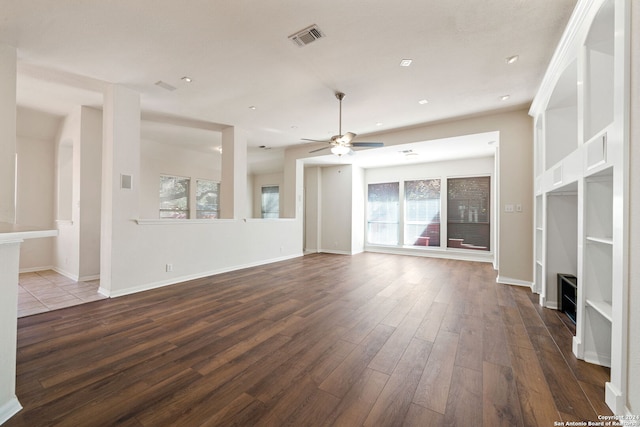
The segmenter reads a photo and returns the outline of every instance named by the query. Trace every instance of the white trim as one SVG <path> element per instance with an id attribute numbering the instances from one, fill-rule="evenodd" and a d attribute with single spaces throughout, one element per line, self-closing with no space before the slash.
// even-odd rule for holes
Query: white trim
<path id="1" fill-rule="evenodd" d="M 26 273 L 38 272 L 43 271 L 52 270 L 55 268 L 51 265 L 49 266 L 44 266 L 27 268 L 23 268 L 19 270 L 19 274 Z"/>
<path id="2" fill-rule="evenodd" d="M 632 415 L 629 410 L 629 409 L 625 407 L 625 397 L 623 393 L 619 390 L 610 382 L 605 382 L 605 403 L 613 410 L 614 414 L 626 413 L 628 415 Z M 640 425 L 640 423 L 636 418 L 636 424 L 623 424 L 626 425 Z"/>
<path id="3" fill-rule="evenodd" d="M 455 250 L 439 248 L 440 249 L 418 249 L 410 247 L 373 246 L 366 246 L 364 251 L 368 252 L 415 256 L 449 259 L 469 261 L 493 263 L 494 255 L 493 253 L 484 251 L 468 250 Z"/>
<path id="4" fill-rule="evenodd" d="M 133 219 L 139 225 L 185 225 L 204 224 L 208 224 L 228 222 L 234 222 L 237 220 L 231 219 L 175 219 L 168 218 L 164 219 Z"/>
<path id="5" fill-rule="evenodd" d="M 201 278 L 239 270 L 292 259 L 303 256 L 302 252 L 292 255 L 264 260 L 256 262 L 233 266 L 184 276 L 176 277 L 171 279 L 144 284 L 117 291 L 110 291 L 104 288 L 100 287 L 98 291 L 100 294 L 110 298 L 118 297 L 163 287 Z"/>
<path id="6" fill-rule="evenodd" d="M 527 287 L 531 289 L 532 293 L 534 288 L 534 283 L 530 281 L 526 281 L 518 279 L 511 278 L 499 275 L 498 275 L 496 279 L 496 282 L 502 284 L 510 285 Z"/>
<path id="7" fill-rule="evenodd" d="M 572 61 L 578 56 L 573 53 L 578 52 L 578 47 L 581 42 L 578 36 L 584 23 L 593 12 L 595 0 L 585 0 L 577 3 L 576 7 L 572 14 L 546 71 L 543 79 L 529 109 L 529 114 L 535 116 L 537 112 L 541 112 L 545 109 L 559 78 L 571 61 Z"/>
<path id="8" fill-rule="evenodd" d="M 342 255 L 353 255 L 352 253 L 348 251 L 344 251 L 327 249 L 319 249 L 318 252 L 321 253 L 333 254 Z"/>
<path id="9" fill-rule="evenodd" d="M 82 282 L 97 280 L 101 279 L 100 278 L 100 274 L 95 275 L 81 276 L 80 276 L 77 281 Z"/>
<path id="10" fill-rule="evenodd" d="M 0 425 L 8 420 L 20 411 L 22 407 L 16 396 L 14 396 L 0 406 Z"/>
<path id="11" fill-rule="evenodd" d="M 36 227 L 24 226 L 8 223 L 0 222 L 0 244 L 9 243 L 21 243 L 24 239 L 29 239 L 47 237 L 54 237 L 58 235 L 58 231 L 54 229 L 48 229 Z"/>
<path id="12" fill-rule="evenodd" d="M 296 218 L 245 218 L 241 219 L 133 219 L 139 225 L 186 225 L 207 224 L 230 223 L 242 221 L 246 223 L 251 222 L 280 221 L 287 222 L 296 221 Z"/>
<path id="13" fill-rule="evenodd" d="M 79 276 L 75 275 L 72 273 L 66 271 L 58 267 L 54 266 L 53 268 L 52 266 L 52 270 L 72 280 L 77 282 Z"/>

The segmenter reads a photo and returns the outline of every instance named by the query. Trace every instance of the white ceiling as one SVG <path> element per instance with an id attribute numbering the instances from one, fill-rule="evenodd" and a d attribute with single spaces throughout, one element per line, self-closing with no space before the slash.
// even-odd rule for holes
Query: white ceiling
<path id="1" fill-rule="evenodd" d="M 227 124 L 247 129 L 251 151 L 264 144 L 276 153 L 288 146 L 302 144 L 301 138 L 324 139 L 338 133 L 338 104 L 333 92 L 346 92 L 343 104 L 343 130 L 363 135 L 486 111 L 527 106 L 532 99 L 576 0 L 330 0 L 318 1 L 296 0 L 188 0 L 1 0 L 0 42 L 18 47 L 18 105 L 62 116 L 78 104 L 101 107 L 101 90 L 105 82 L 125 85 L 140 93 L 143 111 L 150 116 L 174 117 L 177 130 L 154 120 L 142 128 L 155 137 L 210 144 L 209 133 Z M 287 36 L 315 23 L 326 36 L 306 46 L 297 48 Z M 160 80 L 177 88 L 172 92 L 154 85 Z M 517 54 L 520 60 L 510 66 L 504 59 Z M 407 58 L 414 60 L 410 67 L 400 67 L 400 60 Z M 180 80 L 184 75 L 193 78 L 192 84 Z M 429 104 L 419 105 L 420 99 L 427 99 Z M 509 94 L 510 98 L 503 102 L 500 96 Z"/>

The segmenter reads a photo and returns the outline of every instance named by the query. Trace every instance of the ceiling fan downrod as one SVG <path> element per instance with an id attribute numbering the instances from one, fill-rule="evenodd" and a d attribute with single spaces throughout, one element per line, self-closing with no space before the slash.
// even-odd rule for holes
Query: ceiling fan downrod
<path id="1" fill-rule="evenodd" d="M 338 138 L 342 137 L 341 123 L 342 121 L 342 101 L 345 95 L 344 93 L 340 92 L 336 92 L 335 95 L 336 97 L 339 101 L 339 133 Z"/>

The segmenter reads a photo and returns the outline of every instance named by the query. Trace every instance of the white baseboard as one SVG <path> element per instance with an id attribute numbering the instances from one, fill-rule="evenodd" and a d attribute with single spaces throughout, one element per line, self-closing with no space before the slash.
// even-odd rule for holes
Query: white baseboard
<path id="1" fill-rule="evenodd" d="M 49 270 L 53 270 L 53 266 L 49 265 L 51 266 L 44 266 L 27 268 L 23 268 L 19 269 L 19 273 L 27 273 L 45 271 Z"/>
<path id="2" fill-rule="evenodd" d="M 110 298 L 114 298 L 140 292 L 177 284 L 191 280 L 199 279 L 205 277 L 212 276 L 228 272 L 264 265 L 296 258 L 303 256 L 303 252 L 283 257 L 273 258 L 252 263 L 243 264 L 230 267 L 177 277 L 166 280 L 154 282 L 132 287 L 123 290 L 111 291 L 101 286 L 98 291 L 100 294 Z"/>
<path id="3" fill-rule="evenodd" d="M 0 425 L 8 420 L 22 409 L 22 407 L 17 398 L 14 396 L 0 406 Z"/>
<path id="4" fill-rule="evenodd" d="M 499 275 L 498 275 L 496 279 L 497 284 L 498 283 L 510 285 L 527 287 L 531 289 L 533 292 L 533 289 L 534 283 L 530 281 L 526 281 L 518 279 L 511 278 Z"/>
<path id="5" fill-rule="evenodd" d="M 400 255 L 427 257 L 446 259 L 450 259 L 467 261 L 492 263 L 494 257 L 493 253 L 484 251 L 464 250 L 458 250 L 447 248 L 442 248 L 434 247 L 417 249 L 414 247 L 402 247 L 380 246 L 365 246 L 364 252 L 382 253 Z"/>
<path id="6" fill-rule="evenodd" d="M 84 282 L 89 281 L 98 280 L 100 279 L 100 275 L 98 273 L 97 275 L 81 276 L 79 277 L 77 281 L 82 281 Z"/>
<path id="7" fill-rule="evenodd" d="M 352 255 L 352 253 L 348 251 L 343 251 L 327 249 L 320 249 L 319 252 L 322 253 L 332 254 L 345 255 Z"/>
<path id="8" fill-rule="evenodd" d="M 78 275 L 73 275 L 75 274 L 66 271 L 58 267 L 54 267 L 56 266 L 52 267 L 52 270 L 74 281 L 78 281 Z"/>

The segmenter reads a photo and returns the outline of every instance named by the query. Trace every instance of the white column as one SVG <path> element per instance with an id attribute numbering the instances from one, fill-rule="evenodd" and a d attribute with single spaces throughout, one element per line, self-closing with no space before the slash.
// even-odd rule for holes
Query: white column
<path id="1" fill-rule="evenodd" d="M 0 391 L 0 424 L 7 420 L 22 408 L 15 394 L 17 335 L 17 311 L 19 255 L 21 238 L 14 241 L 0 242 L 0 344 Z"/>
<path id="2" fill-rule="evenodd" d="M 100 277 L 100 291 L 108 296 L 118 288 L 118 284 L 135 266 L 135 253 L 133 253 L 136 232 L 134 220 L 139 218 L 140 149 L 140 97 L 138 93 L 117 85 L 111 85 L 105 92 L 103 119 L 102 200 Z"/>
<path id="3" fill-rule="evenodd" d="M 15 223 L 15 191 L 16 117 L 16 66 L 17 56 L 15 48 L 0 44 L 0 222 Z"/>
<path id="4" fill-rule="evenodd" d="M 224 219 L 238 219 L 252 216 L 247 211 L 246 201 L 247 181 L 247 144 L 246 133 L 241 129 L 234 127 L 228 127 L 222 131 L 222 155 L 220 217 Z"/>

